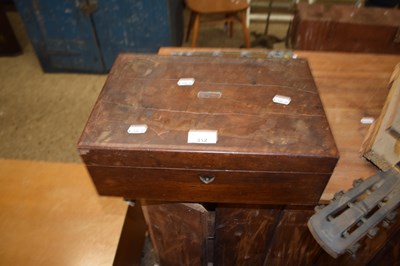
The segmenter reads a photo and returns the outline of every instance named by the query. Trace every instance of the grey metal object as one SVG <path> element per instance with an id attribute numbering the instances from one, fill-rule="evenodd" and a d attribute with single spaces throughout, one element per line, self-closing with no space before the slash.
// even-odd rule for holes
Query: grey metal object
<path id="1" fill-rule="evenodd" d="M 313 215 L 308 222 L 308 226 L 312 234 L 315 239 L 327 253 L 336 258 L 347 251 L 354 255 L 360 247 L 359 240 L 365 236 L 372 238 L 378 234 L 380 226 L 386 227 L 392 223 L 396 217 L 396 210 L 400 203 L 400 161 L 396 166 L 385 172 L 381 172 L 364 180 L 356 180 L 353 184 L 353 188 L 345 193 L 341 192 L 336 193 L 330 204 L 316 207 L 316 214 Z"/>
<path id="2" fill-rule="evenodd" d="M 208 184 L 213 182 L 215 180 L 215 176 L 213 176 L 201 175 L 200 177 L 199 175 L 199 179 L 205 184 Z"/>
<path id="3" fill-rule="evenodd" d="M 128 199 L 124 199 L 124 200 L 127 204 L 127 205 L 131 207 L 135 207 L 136 203 L 136 201 L 134 200 Z"/>
<path id="4" fill-rule="evenodd" d="M 214 52 L 206 51 L 194 51 L 172 52 L 171 55 L 174 56 L 224 56 L 241 57 L 245 57 L 268 58 L 276 58 L 289 59 L 293 59 L 297 58 L 297 55 L 292 52 L 294 51 L 288 50 L 282 50 L 260 51 L 251 51 L 253 52 L 245 51 L 225 51 L 219 50 L 221 51 L 212 51 Z"/>

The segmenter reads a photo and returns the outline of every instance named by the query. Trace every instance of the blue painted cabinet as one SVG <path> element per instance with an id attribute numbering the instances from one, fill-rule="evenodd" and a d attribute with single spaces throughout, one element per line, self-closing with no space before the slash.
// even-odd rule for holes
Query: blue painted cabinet
<path id="1" fill-rule="evenodd" d="M 182 18 L 183 0 L 61 0 L 57 1 L 51 0 L 14 0 L 39 59 L 44 70 L 48 72 L 85 72 L 100 73 L 107 72 L 111 67 L 118 53 L 126 52 L 155 53 L 162 46 L 177 46 L 181 45 L 183 26 Z"/>
<path id="2" fill-rule="evenodd" d="M 178 15 L 171 14 L 174 10 L 179 9 L 178 1 L 152 0 L 98 0 L 98 9 L 92 15 L 100 47 L 103 52 L 104 63 L 108 69 L 114 61 L 116 55 L 119 51 L 146 52 L 156 53 L 161 46 L 173 46 L 180 45 L 182 36 L 177 33 L 178 25 L 182 26 L 182 22 L 179 22 Z"/>

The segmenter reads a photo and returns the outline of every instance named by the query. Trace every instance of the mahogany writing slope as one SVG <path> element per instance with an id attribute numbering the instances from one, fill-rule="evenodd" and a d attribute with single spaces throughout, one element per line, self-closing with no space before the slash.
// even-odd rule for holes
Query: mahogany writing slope
<path id="1" fill-rule="evenodd" d="M 122 54 L 117 59 L 95 105 L 77 146 L 100 195 L 118 196 L 133 199 L 144 199 L 183 202 L 200 202 L 313 205 L 318 202 L 338 159 L 338 153 L 312 76 L 306 60 L 300 59 L 287 60 L 283 59 L 207 57 L 183 57 L 131 54 Z"/>

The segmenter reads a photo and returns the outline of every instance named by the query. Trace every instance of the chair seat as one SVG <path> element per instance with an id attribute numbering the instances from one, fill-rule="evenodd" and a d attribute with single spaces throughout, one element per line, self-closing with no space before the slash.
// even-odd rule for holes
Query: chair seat
<path id="1" fill-rule="evenodd" d="M 241 24 L 246 48 L 250 48 L 250 39 L 246 22 L 246 13 L 249 6 L 248 0 L 186 0 L 187 7 L 191 11 L 188 29 L 187 34 L 186 41 L 188 41 L 189 36 L 192 29 L 193 29 L 192 43 L 192 47 L 196 47 L 196 44 L 198 36 L 200 20 L 200 15 L 219 14 L 225 14 L 224 20 L 226 24 L 224 25 L 229 25 L 229 35 L 232 36 L 232 30 L 234 21 L 239 21 Z"/>
<path id="2" fill-rule="evenodd" d="M 203 14 L 222 13 L 232 13 L 242 11 L 248 8 L 249 4 L 247 0 L 200 0 L 187 0 L 186 2 L 189 9 L 195 12 Z"/>

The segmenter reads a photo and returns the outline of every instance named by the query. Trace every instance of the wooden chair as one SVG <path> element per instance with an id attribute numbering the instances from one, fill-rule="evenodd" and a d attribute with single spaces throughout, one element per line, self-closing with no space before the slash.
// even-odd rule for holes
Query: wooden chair
<path id="1" fill-rule="evenodd" d="M 196 48 L 196 44 L 198 37 L 200 18 L 201 15 L 205 15 L 218 14 L 225 15 L 224 21 L 229 24 L 229 35 L 232 36 L 233 21 L 239 21 L 241 24 L 244 37 L 245 47 L 250 49 L 250 38 L 247 26 L 247 21 L 246 16 L 247 10 L 249 6 L 248 0 L 186 0 L 187 7 L 191 10 L 189 25 L 187 31 L 186 41 L 188 41 L 190 34 L 193 28 L 193 33 L 191 46 Z"/>

